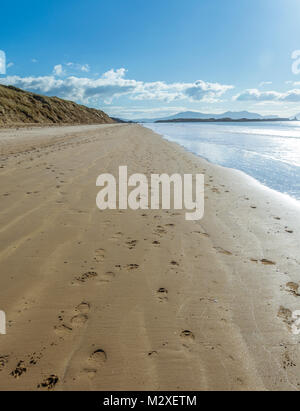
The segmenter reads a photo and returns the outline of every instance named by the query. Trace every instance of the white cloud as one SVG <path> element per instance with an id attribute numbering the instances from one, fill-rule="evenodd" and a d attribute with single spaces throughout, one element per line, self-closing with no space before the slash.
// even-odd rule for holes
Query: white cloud
<path id="1" fill-rule="evenodd" d="M 39 61 L 37 59 L 33 58 L 31 60 L 32 63 L 36 63 Z"/>
<path id="2" fill-rule="evenodd" d="M 76 70 L 78 70 L 84 72 L 88 72 L 90 71 L 90 67 L 89 64 L 79 64 L 71 62 L 67 63 L 66 62 L 66 66 L 70 67 Z"/>
<path id="3" fill-rule="evenodd" d="M 300 102 L 300 89 L 295 89 L 285 92 L 269 91 L 263 92 L 256 89 L 248 89 L 239 94 L 234 96 L 234 100 L 239 101 L 246 101 L 265 102 L 269 101 L 269 102 L 273 101 L 278 102 L 290 102 L 288 103 Z"/>
<path id="4" fill-rule="evenodd" d="M 81 71 L 85 72 L 89 72 L 90 70 L 90 68 L 88 64 L 84 64 L 86 65 L 82 65 L 80 68 Z"/>
<path id="5" fill-rule="evenodd" d="M 6 67 L 9 68 L 15 65 L 13 64 L 15 63 L 11 62 L 9 63 L 8 63 Z"/>
<path id="6" fill-rule="evenodd" d="M 222 95 L 234 87 L 230 85 L 224 85 L 217 83 L 211 83 L 200 80 L 190 83 L 167 83 L 162 81 L 152 82 L 144 82 L 126 78 L 126 70 L 122 68 L 116 70 L 112 69 L 95 79 L 84 77 L 71 76 L 63 78 L 58 78 L 65 74 L 64 67 L 60 64 L 54 67 L 53 75 L 36 77 L 30 77 L 8 76 L 0 81 L 4 84 L 10 84 L 14 86 L 38 93 L 56 96 L 86 103 L 93 103 L 100 100 L 110 103 L 114 99 L 124 95 L 128 96 L 131 100 L 158 100 L 168 102 L 180 100 L 184 100 L 200 102 L 214 102 L 218 101 Z M 75 63 L 67 63 L 71 66 Z"/>
<path id="7" fill-rule="evenodd" d="M 272 85 L 272 81 L 263 81 L 258 85 L 261 87 L 269 85 Z"/>
<path id="8" fill-rule="evenodd" d="M 285 84 L 290 85 L 292 85 L 296 87 L 300 86 L 300 81 L 285 81 Z"/>
<path id="9" fill-rule="evenodd" d="M 61 76 L 65 74 L 65 73 L 61 64 L 57 65 L 55 65 L 53 71 L 53 73 L 57 76 Z"/>

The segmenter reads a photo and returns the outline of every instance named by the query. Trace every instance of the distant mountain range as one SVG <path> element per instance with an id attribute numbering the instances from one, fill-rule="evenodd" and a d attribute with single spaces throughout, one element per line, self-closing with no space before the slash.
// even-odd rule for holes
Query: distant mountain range
<path id="1" fill-rule="evenodd" d="M 251 120 L 280 120 L 279 116 L 275 115 L 263 116 L 257 113 L 253 113 L 246 111 L 242 111 L 238 112 L 228 111 L 221 114 L 209 114 L 193 111 L 185 111 L 187 112 L 182 112 L 166 117 L 161 118 L 143 119 L 134 120 L 137 122 L 149 122 L 166 121 L 187 120 L 185 121 L 192 120 L 208 120 L 212 119 L 217 120 L 226 119 L 230 119 L 235 121 L 244 119 Z M 300 112 L 298 116 L 300 118 Z"/>

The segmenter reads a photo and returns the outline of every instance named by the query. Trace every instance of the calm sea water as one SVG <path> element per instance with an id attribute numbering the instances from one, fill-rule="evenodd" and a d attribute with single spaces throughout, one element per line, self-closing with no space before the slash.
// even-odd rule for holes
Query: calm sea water
<path id="1" fill-rule="evenodd" d="M 244 172 L 270 188 L 289 195 L 300 201 L 300 122 L 288 122 L 246 123 L 174 123 L 145 124 L 143 125 L 162 135 L 167 139 L 180 144 L 188 150 L 205 158 L 210 161 L 219 165 L 236 169 Z"/>

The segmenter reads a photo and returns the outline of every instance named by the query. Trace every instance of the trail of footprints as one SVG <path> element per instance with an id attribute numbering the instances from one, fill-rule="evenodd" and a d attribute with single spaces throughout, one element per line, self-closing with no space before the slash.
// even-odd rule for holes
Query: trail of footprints
<path id="1" fill-rule="evenodd" d="M 61 311 L 58 317 L 58 324 L 54 326 L 54 331 L 60 340 L 70 337 L 75 332 L 85 326 L 89 319 L 89 314 L 91 307 L 89 302 L 82 302 L 74 308 L 74 312 L 68 315 L 63 311 Z M 92 380 L 94 378 L 98 370 L 108 359 L 107 354 L 103 349 L 99 348 L 93 351 L 87 361 L 86 367 L 83 370 L 83 374 L 88 376 Z M 115 277 L 115 273 L 112 271 L 107 271 L 99 275 L 97 271 L 91 271 L 87 271 L 80 275 L 75 277 L 72 284 L 83 285 L 86 283 L 97 279 L 101 282 L 109 282 Z M 59 378 L 54 374 L 52 374 L 43 380 L 38 386 L 37 388 L 51 390 L 57 385 Z M 19 361 L 16 367 L 11 374 L 14 378 L 20 378 L 28 369 L 23 361 Z M 106 252 L 102 247 L 94 251 L 93 263 L 102 264 L 105 260 Z M 139 265 L 134 263 L 124 265 L 115 265 L 115 268 L 131 271 L 139 269 Z M 137 240 L 133 240 L 129 239 L 125 244 L 130 250 L 134 249 L 138 243 Z M 112 241 L 120 241 L 122 238 L 122 233 L 117 233 L 112 237 Z M 0 360 L 0 370 L 5 367 L 7 360 L 4 355 Z"/>
<path id="2" fill-rule="evenodd" d="M 84 301 L 74 308 L 74 312 L 68 314 L 68 320 L 65 320 L 65 313 L 63 310 L 58 317 L 58 324 L 54 326 L 55 333 L 59 338 L 63 340 L 78 330 L 85 326 L 89 319 L 89 314 L 91 307 L 90 303 Z M 101 348 L 93 349 L 92 350 L 81 373 L 91 379 L 95 378 L 97 372 L 108 360 L 108 356 L 105 350 Z M 107 271 L 99 275 L 97 270 L 92 269 L 75 277 L 72 284 L 83 285 L 87 282 L 97 280 L 101 283 L 106 282 L 110 282 L 116 275 L 114 271 Z M 16 367 L 11 371 L 10 375 L 14 378 L 18 379 L 28 371 L 29 367 L 35 365 L 40 357 L 32 355 L 27 364 L 22 360 L 17 362 Z M 59 377 L 55 374 L 51 374 L 36 387 L 44 389 L 53 390 L 59 381 Z M 187 329 L 180 332 L 179 337 L 182 342 L 183 346 L 189 348 L 189 345 L 195 341 L 195 336 L 193 332 Z M 291 326 L 292 320 L 292 313 L 288 308 L 280 307 L 278 313 L 278 317 L 282 319 L 288 326 Z M 158 303 L 168 303 L 169 299 L 169 291 L 165 287 L 161 287 L 155 292 Z M 106 251 L 102 247 L 95 250 L 93 259 L 93 263 L 97 265 L 105 263 Z M 167 229 L 176 226 L 171 223 L 164 226 L 158 224 L 152 233 L 161 238 L 168 233 Z M 286 291 L 297 297 L 300 296 L 298 284 L 290 282 L 286 284 Z M 114 268 L 120 270 L 134 271 L 140 268 L 139 264 L 133 263 L 124 265 L 116 264 Z M 135 250 L 138 244 L 137 240 L 129 238 L 123 244 L 130 251 Z M 249 260 L 254 263 L 259 263 L 269 266 L 276 265 L 276 263 L 267 259 L 260 259 L 250 258 Z M 0 373 L 7 365 L 9 360 L 9 356 L 4 355 L 0 357 Z M 110 241 L 114 242 L 121 243 L 124 235 L 119 231 L 111 237 Z M 215 251 L 226 256 L 233 256 L 233 253 L 220 247 L 214 247 Z M 169 263 L 172 269 L 177 269 L 180 265 L 177 261 L 173 260 Z M 199 230 L 191 232 L 204 237 L 210 237 L 207 233 Z M 148 357 L 156 357 L 160 353 L 154 350 L 148 353 Z M 160 247 L 161 244 L 159 240 L 154 240 L 151 244 L 155 247 Z M 148 214 L 142 214 L 144 218 Z M 289 363 L 286 359 L 287 367 Z M 288 232 L 293 231 L 285 229 Z"/>
<path id="3" fill-rule="evenodd" d="M 87 360 L 86 365 L 82 370 L 81 375 L 85 376 L 92 380 L 96 377 L 98 370 L 108 361 L 108 357 L 106 351 L 100 348 L 93 351 Z M 88 303 L 81 303 L 76 309 L 80 312 L 71 319 L 70 324 L 61 324 L 59 328 L 68 333 L 72 332 L 74 328 L 82 327 L 88 319 L 88 314 L 90 307 Z M 189 347 L 189 343 L 193 342 L 195 339 L 194 333 L 188 330 L 183 330 L 179 335 L 182 342 L 185 347 Z M 164 286 L 155 291 L 158 303 L 167 303 L 169 300 L 169 291 Z M 80 283 L 84 283 L 99 277 L 98 273 L 93 271 L 85 273 L 78 277 L 76 277 L 76 281 Z M 139 264 L 132 263 L 127 265 L 116 264 L 115 267 L 120 270 L 134 271 L 140 268 Z M 94 263 L 103 263 L 105 259 L 105 250 L 101 248 L 95 251 Z M 129 250 L 134 250 L 139 242 L 128 237 L 124 244 Z M 118 242 L 122 241 L 123 234 L 119 232 L 111 236 L 111 241 Z M 154 233 L 160 236 L 168 232 L 161 226 L 158 225 Z M 107 282 L 116 275 L 113 271 L 107 271 L 101 281 L 105 281 L 104 278 L 107 277 Z M 180 265 L 177 261 L 173 260 L 169 263 L 172 269 L 177 269 Z M 155 357 L 158 355 L 158 351 L 153 351 L 148 353 L 148 357 Z M 152 241 L 153 246 L 160 247 L 160 241 L 156 240 Z M 166 224 L 166 227 L 174 227 L 174 224 Z M 62 317 L 60 321 L 64 321 Z"/>
<path id="4" fill-rule="evenodd" d="M 282 306 L 280 306 L 277 315 L 278 319 L 279 318 L 291 329 L 292 323 L 293 325 L 292 311 Z M 296 297 L 300 297 L 300 291 L 299 293 L 300 284 L 298 284 L 294 282 L 288 282 L 285 287 L 285 291 Z M 275 266 L 276 262 L 273 261 L 268 259 L 262 258 L 264 259 L 249 258 L 250 261 L 257 264 L 259 263 L 266 266 Z M 228 256 L 232 256 L 234 255 L 230 252 L 220 247 L 214 247 L 215 250 L 219 253 Z M 275 219 L 279 219 L 279 216 L 278 218 Z"/>
<path id="5" fill-rule="evenodd" d="M 91 308 L 89 302 L 81 302 L 74 310 L 74 312 L 69 315 L 70 318 L 68 322 L 64 320 L 65 313 L 63 310 L 58 317 L 59 324 L 53 327 L 55 334 L 62 340 L 63 340 L 72 334 L 71 333 L 83 327 L 88 320 L 88 314 Z M 19 360 L 14 369 L 10 372 L 10 376 L 16 379 L 21 378 L 25 373 L 29 371 L 32 366 L 35 366 L 42 357 L 42 353 L 34 353 L 28 356 L 28 360 Z M 39 389 L 53 390 L 59 381 L 59 377 L 55 374 L 51 374 L 36 386 Z M 7 366 L 9 359 L 9 355 L 0 356 L 0 372 Z M 55 345 L 55 343 L 51 343 L 51 345 Z M 43 346 L 43 350 L 47 349 Z"/>
<path id="6" fill-rule="evenodd" d="M 286 307 L 280 306 L 277 315 L 277 317 L 283 321 L 288 327 L 290 331 L 292 326 L 294 322 L 293 315 L 292 311 Z M 285 291 L 292 295 L 296 297 L 300 297 L 300 291 L 299 293 L 300 284 L 293 282 L 288 282 L 285 287 L 286 288 L 282 287 Z M 249 260 L 254 263 L 258 264 L 259 263 L 266 266 L 275 266 L 277 262 L 267 259 L 263 258 L 263 259 L 250 258 Z M 219 247 L 215 247 L 215 250 L 219 253 L 229 256 L 233 255 L 232 253 Z M 283 363 L 287 365 L 288 361 Z M 278 219 L 280 218 L 275 218 Z"/>
<path id="7" fill-rule="evenodd" d="M 64 340 L 70 337 L 75 332 L 85 326 L 89 319 L 89 314 L 91 307 L 90 303 L 86 302 L 82 302 L 74 308 L 73 312 L 67 313 L 61 311 L 58 316 L 58 322 L 54 327 L 54 334 L 58 336 L 59 340 Z M 99 368 L 103 366 L 108 360 L 107 352 L 101 348 L 91 349 L 91 353 L 86 362 L 86 366 L 83 371 L 90 379 L 94 378 Z M 104 273 L 98 274 L 99 270 L 96 268 L 85 272 L 75 277 L 72 284 L 83 285 L 88 282 L 96 280 L 100 282 L 111 281 L 115 276 L 114 271 L 108 271 Z M 19 360 L 10 373 L 11 378 L 20 379 L 33 366 L 37 364 L 43 353 L 34 354 L 28 356 L 28 360 Z M 48 376 L 43 378 L 36 388 L 50 390 L 55 388 L 59 381 L 59 377 L 53 373 Z M 105 262 L 106 254 L 105 249 L 99 248 L 94 252 L 93 265 L 102 264 Z M 57 182 L 56 188 L 59 189 L 64 182 L 63 177 L 63 173 L 59 173 L 55 166 L 51 164 L 45 169 L 52 173 L 56 173 L 55 178 Z M 165 225 L 165 227 L 158 225 L 154 231 L 154 234 L 160 237 L 168 233 L 168 229 L 175 226 L 171 223 Z M 124 265 L 115 265 L 115 267 L 121 270 L 134 271 L 140 268 L 139 264 L 134 262 Z M 159 302 L 168 302 L 168 290 L 165 288 L 161 288 L 156 291 Z M 128 238 L 124 245 L 131 251 L 136 249 L 138 242 L 137 240 Z M 9 355 L 2 355 L 0 358 L 0 372 L 6 367 L 9 362 Z M 114 242 L 121 242 L 123 235 L 121 232 L 117 232 L 110 240 Z M 151 244 L 156 247 L 160 247 L 160 241 L 154 240 Z M 172 261 L 170 265 L 175 266 L 179 265 L 176 261 Z M 110 221 L 105 221 L 105 226 L 110 226 Z M 51 346 L 57 344 L 53 342 Z M 43 351 L 47 348 L 43 346 Z M 153 351 L 152 355 L 157 353 Z"/>
<path id="8" fill-rule="evenodd" d="M 292 312 L 290 309 L 280 306 L 277 315 L 278 319 L 279 318 L 291 329 L 293 322 Z M 300 288 L 300 284 L 293 282 L 288 282 L 283 289 L 287 292 L 296 297 L 300 297 L 300 293 L 299 288 Z M 272 260 L 264 258 L 260 259 L 256 258 L 249 258 L 249 262 L 250 261 L 257 264 L 261 264 L 267 266 L 276 266 L 276 262 Z M 226 256 L 234 256 L 233 253 L 220 247 L 214 247 L 217 253 L 222 254 Z M 202 236 L 209 237 L 207 233 L 200 231 L 193 231 L 192 233 L 198 234 Z M 285 226 L 285 231 L 290 234 L 293 234 L 294 231 Z M 279 217 L 272 217 L 276 220 L 280 221 L 282 219 Z M 256 209 L 256 206 L 251 206 L 251 208 Z"/>

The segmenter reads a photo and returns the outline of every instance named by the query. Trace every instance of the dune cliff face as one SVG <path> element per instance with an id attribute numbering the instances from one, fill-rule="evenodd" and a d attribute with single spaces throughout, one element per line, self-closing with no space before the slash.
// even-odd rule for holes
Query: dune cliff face
<path id="1" fill-rule="evenodd" d="M 79 105 L 71 101 L 67 101 L 56 97 L 47 97 L 29 92 L 10 86 L 6 86 L 0 85 L 0 127 L 7 126 L 37 124 L 45 125 L 58 124 L 103 124 L 114 123 L 115 121 L 102 111 Z"/>

